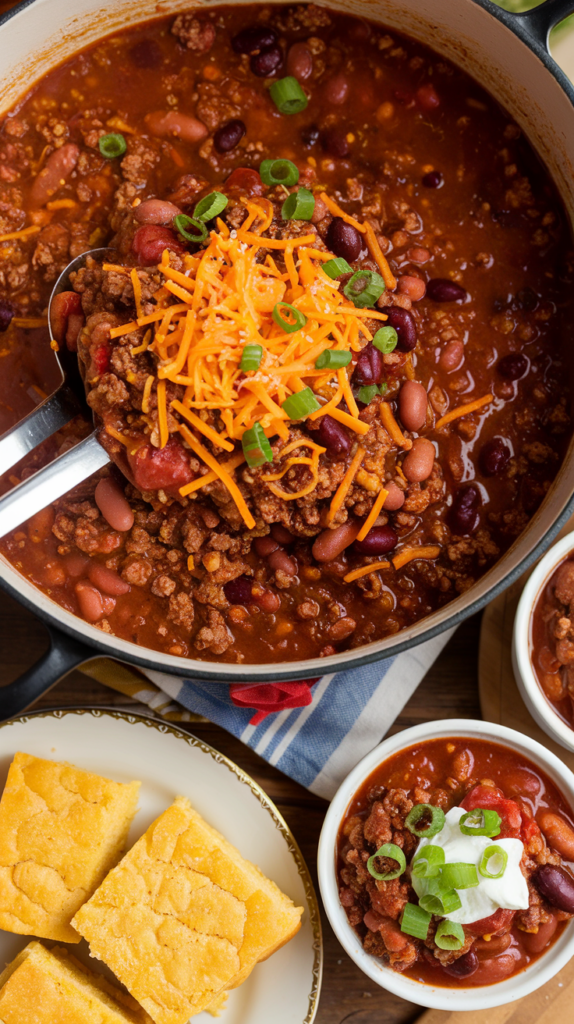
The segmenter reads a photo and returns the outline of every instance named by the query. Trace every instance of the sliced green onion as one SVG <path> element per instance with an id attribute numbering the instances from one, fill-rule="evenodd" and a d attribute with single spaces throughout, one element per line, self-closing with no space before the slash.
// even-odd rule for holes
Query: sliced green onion
<path id="1" fill-rule="evenodd" d="M 313 194 L 307 189 L 303 187 L 298 189 L 296 193 L 292 193 L 284 202 L 281 211 L 282 220 L 299 220 L 310 221 L 314 211 L 315 205 L 315 200 Z"/>
<path id="2" fill-rule="evenodd" d="M 335 279 L 346 273 L 353 273 L 352 268 L 344 258 L 334 258 L 322 264 L 322 269 L 331 279 Z"/>
<path id="3" fill-rule="evenodd" d="M 357 308 L 364 308 L 374 306 L 379 298 L 385 290 L 385 285 L 384 281 L 380 275 L 373 271 L 364 269 L 356 271 L 344 287 L 343 291 L 345 295 Z"/>
<path id="4" fill-rule="evenodd" d="M 438 885 L 433 886 L 436 891 L 430 892 L 420 897 L 419 902 L 422 907 L 431 914 L 443 916 L 461 908 L 462 904 L 459 894 L 453 889 L 440 889 Z M 429 883 L 429 888 L 433 887 L 432 883 L 440 882 L 438 880 L 432 879 Z"/>
<path id="5" fill-rule="evenodd" d="M 245 431 L 242 438 L 242 445 L 247 464 L 251 467 L 257 467 L 269 462 L 273 462 L 273 454 L 270 444 L 260 423 L 255 423 L 253 427 Z"/>
<path id="6" fill-rule="evenodd" d="M 246 344 L 243 349 L 240 365 L 240 369 L 245 372 L 259 369 L 263 353 L 262 346 L 255 344 Z"/>
<path id="7" fill-rule="evenodd" d="M 396 330 L 390 326 L 386 326 L 379 329 L 375 334 L 372 341 L 373 345 L 383 353 L 387 354 L 392 352 L 395 348 L 398 342 L 398 335 Z"/>
<path id="8" fill-rule="evenodd" d="M 367 869 L 376 880 L 381 880 L 385 881 L 397 878 L 406 870 L 406 859 L 403 850 L 395 844 L 389 843 L 381 846 L 374 855 L 369 858 L 367 862 Z M 374 866 L 375 858 L 383 857 L 391 859 L 397 862 L 398 866 L 396 869 L 392 869 L 384 873 L 379 873 Z"/>
<path id="9" fill-rule="evenodd" d="M 280 113 L 288 115 L 296 114 L 305 110 L 308 104 L 308 99 L 304 91 L 296 78 L 289 76 L 273 82 L 269 90 L 270 95 Z"/>
<path id="10" fill-rule="evenodd" d="M 378 385 L 362 386 L 357 394 L 358 400 L 363 404 L 367 405 L 376 397 L 380 394 Z"/>
<path id="11" fill-rule="evenodd" d="M 407 903 L 404 909 L 401 921 L 401 932 L 423 940 L 427 938 L 431 918 L 431 914 L 427 912 L 420 906 L 415 904 Z"/>
<path id="12" fill-rule="evenodd" d="M 500 845 L 491 845 L 485 849 L 478 868 L 479 872 L 484 878 L 491 879 L 497 879 L 503 877 L 505 872 L 508 860 L 508 854 Z"/>
<path id="13" fill-rule="evenodd" d="M 127 144 L 124 136 L 119 133 L 111 133 L 102 136 L 99 140 L 99 149 L 102 156 L 107 159 L 113 159 L 124 155 L 127 150 Z"/>
<path id="14" fill-rule="evenodd" d="M 412 833 L 420 838 L 431 838 L 439 833 L 444 826 L 445 820 L 444 812 L 439 808 L 429 804 L 417 804 L 411 810 L 405 819 L 405 823 L 407 827 Z M 430 816 L 430 822 L 427 827 L 417 828 L 418 824 L 428 817 Z"/>
<path id="15" fill-rule="evenodd" d="M 445 920 L 439 924 L 434 939 L 436 944 L 440 949 L 449 950 L 457 950 L 461 948 L 465 941 L 465 935 L 463 927 L 460 924 Z"/>
<path id="16" fill-rule="evenodd" d="M 309 414 L 321 408 L 321 406 L 310 387 L 307 387 L 302 390 L 292 395 L 280 406 L 291 420 L 298 420 L 306 418 Z"/>
<path id="17" fill-rule="evenodd" d="M 297 184 L 300 175 L 297 166 L 291 161 L 287 159 L 283 159 L 271 160 L 263 160 L 259 168 L 259 173 L 263 183 L 269 186 L 282 185 L 289 187 Z"/>
<path id="18" fill-rule="evenodd" d="M 415 878 L 429 878 L 438 877 L 441 867 L 445 862 L 445 853 L 443 848 L 433 845 L 429 845 L 424 847 L 415 857 L 412 864 L 412 873 Z"/>
<path id="19" fill-rule="evenodd" d="M 461 818 L 459 824 L 461 832 L 466 835 L 475 835 L 493 838 L 500 834 L 502 823 L 500 815 L 495 811 L 491 809 L 476 808 L 471 811 L 464 814 Z"/>
<path id="20" fill-rule="evenodd" d="M 193 216 L 196 220 L 203 221 L 208 221 L 213 219 L 221 213 L 226 207 L 228 203 L 228 198 L 220 192 L 215 191 L 202 198 L 196 205 L 193 212 Z"/>
<path id="21" fill-rule="evenodd" d="M 352 354 L 350 351 L 340 350 L 335 350 L 327 349 L 321 353 L 315 362 L 315 368 L 319 369 L 330 368 L 341 368 L 346 366 L 351 362 Z"/>
<path id="22" fill-rule="evenodd" d="M 381 395 L 383 395 L 387 392 L 388 388 L 388 386 L 387 382 L 384 382 L 379 385 L 379 390 Z"/>
<path id="23" fill-rule="evenodd" d="M 441 870 L 441 881 L 444 888 L 449 889 L 453 888 L 458 890 L 477 886 L 479 882 L 476 866 L 471 863 L 456 862 L 445 864 Z"/>
<path id="24" fill-rule="evenodd" d="M 287 333 L 293 333 L 304 327 L 307 321 L 306 316 L 292 305 L 285 302 L 278 302 L 275 306 L 272 312 L 272 316 L 275 323 L 283 330 Z M 281 313 L 283 309 L 288 310 L 291 317 L 292 321 L 285 320 Z"/>
<path id="25" fill-rule="evenodd" d="M 177 214 L 173 220 L 173 225 L 182 236 L 187 240 L 194 243 L 199 243 L 205 240 L 208 235 L 208 231 L 204 222 L 184 214 Z M 195 229 L 196 233 L 192 233 L 191 228 Z"/>

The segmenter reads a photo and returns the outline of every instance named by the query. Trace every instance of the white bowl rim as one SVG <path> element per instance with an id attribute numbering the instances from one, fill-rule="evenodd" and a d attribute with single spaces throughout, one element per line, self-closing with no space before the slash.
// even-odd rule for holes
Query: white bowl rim
<path id="1" fill-rule="evenodd" d="M 567 749 L 574 750 L 574 730 L 563 721 L 545 696 L 533 668 L 531 658 L 531 623 L 534 609 L 542 590 L 555 570 L 574 549 L 574 532 L 569 532 L 552 546 L 535 567 L 525 585 L 517 607 L 513 628 L 512 655 L 514 674 L 530 711 L 543 729 Z"/>
<path id="2" fill-rule="evenodd" d="M 524 997 L 537 989 L 556 975 L 574 955 L 574 919 L 567 927 L 551 949 L 522 971 L 505 980 L 489 986 L 448 988 L 421 984 L 385 967 L 365 951 L 350 924 L 339 900 L 335 863 L 336 840 L 340 823 L 353 796 L 360 786 L 377 767 L 395 753 L 427 740 L 457 738 L 482 739 L 510 747 L 534 762 L 552 779 L 574 809 L 574 774 L 557 756 L 531 737 L 504 726 L 472 719 L 446 719 L 415 726 L 386 739 L 359 762 L 340 786 L 331 803 L 321 831 L 318 852 L 318 877 L 325 911 L 337 938 L 349 956 L 366 975 L 378 985 L 406 1000 L 435 1009 L 452 1010 L 479 1010 L 492 1008 Z"/>

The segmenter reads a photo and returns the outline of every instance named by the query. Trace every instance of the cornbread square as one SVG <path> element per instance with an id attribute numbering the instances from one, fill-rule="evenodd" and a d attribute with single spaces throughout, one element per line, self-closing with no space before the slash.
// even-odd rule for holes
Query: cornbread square
<path id="1" fill-rule="evenodd" d="M 76 944 L 81 938 L 70 924 L 72 917 L 95 890 L 107 873 L 117 862 L 125 847 L 128 831 L 135 813 L 140 783 L 120 784 L 70 765 L 42 759 L 20 752 L 15 755 L 0 803 L 0 928 L 16 933 L 32 935 Z"/>
<path id="2" fill-rule="evenodd" d="M 73 919 L 73 925 L 90 943 L 90 954 L 104 961 L 158 1024 L 185 1024 L 191 1016 L 208 1007 L 221 992 L 242 983 L 258 961 L 264 960 L 299 931 L 301 912 L 256 866 L 243 859 L 237 850 L 201 818 L 185 798 L 180 797 L 156 820 Z"/>
<path id="3" fill-rule="evenodd" d="M 27 946 L 0 976 L 0 1020 L 5 1024 L 151 1024 L 150 1018 L 130 996 L 117 989 L 103 978 L 95 976 L 65 950 L 55 947 L 50 951 L 36 940 Z"/>

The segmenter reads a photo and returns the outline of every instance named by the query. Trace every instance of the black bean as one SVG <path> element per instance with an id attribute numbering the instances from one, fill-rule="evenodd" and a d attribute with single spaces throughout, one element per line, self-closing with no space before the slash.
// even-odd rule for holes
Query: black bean
<path id="1" fill-rule="evenodd" d="M 398 306 L 385 307 L 385 309 L 388 319 L 386 323 L 396 330 L 398 337 L 397 350 L 403 352 L 407 352 L 411 351 L 415 348 L 417 341 L 417 332 L 414 318 L 411 312 Z"/>
<path id="2" fill-rule="evenodd" d="M 356 260 L 359 256 L 363 247 L 363 242 L 359 231 L 339 217 L 335 217 L 330 223 L 326 239 L 328 248 L 338 257 L 344 258 L 349 262 Z"/>
<path id="3" fill-rule="evenodd" d="M 351 440 L 348 435 L 343 426 L 332 417 L 327 414 L 319 420 L 319 429 L 313 434 L 317 439 L 319 444 L 327 448 L 330 453 L 339 455 L 346 454 L 350 451 L 352 444 Z"/>
<path id="4" fill-rule="evenodd" d="M 136 67 L 144 69 L 150 69 L 158 67 L 162 62 L 162 52 L 160 47 L 156 41 L 151 39 L 143 39 L 132 47 L 129 51 L 129 55 L 132 62 Z"/>
<path id="5" fill-rule="evenodd" d="M 441 278 L 436 278 L 430 280 L 427 284 L 426 296 L 433 301 L 441 303 L 446 302 L 451 302 L 464 300 L 467 295 L 466 290 L 459 284 L 449 279 Z"/>
<path id="6" fill-rule="evenodd" d="M 321 143 L 325 152 L 336 158 L 343 159 L 349 155 L 350 151 L 350 145 L 347 138 L 347 130 L 339 126 L 334 126 L 324 131 L 321 136 Z"/>
<path id="7" fill-rule="evenodd" d="M 7 301 L 0 300 L 0 332 L 3 332 L 7 330 L 16 312 L 15 308 Z"/>
<path id="8" fill-rule="evenodd" d="M 500 437 L 495 437 L 483 445 L 480 451 L 479 458 L 479 467 L 484 476 L 495 476 L 503 472 L 507 465 L 511 456 L 511 451 L 505 443 Z"/>
<path id="9" fill-rule="evenodd" d="M 481 496 L 478 487 L 472 483 L 460 489 L 455 496 L 448 517 L 453 532 L 458 535 L 467 536 L 475 532 L 480 522 L 479 506 L 481 505 Z"/>
<path id="10" fill-rule="evenodd" d="M 310 125 L 301 129 L 301 140 L 306 147 L 312 147 L 319 141 L 320 133 L 319 128 L 315 125 Z"/>
<path id="11" fill-rule="evenodd" d="M 540 893 L 552 906 L 570 914 L 574 914 L 574 877 L 564 868 L 549 864 L 545 864 L 537 868 L 533 876 L 533 882 Z"/>
<path id="12" fill-rule="evenodd" d="M 215 149 L 221 153 L 231 152 L 237 146 L 246 132 L 246 127 L 243 121 L 236 119 L 232 119 L 218 129 L 215 133 L 213 139 Z"/>
<path id="13" fill-rule="evenodd" d="M 381 383 L 384 373 L 384 366 L 382 353 L 369 342 L 361 351 L 358 356 L 352 376 L 352 385 L 360 387 Z"/>
<path id="14" fill-rule="evenodd" d="M 518 380 L 524 376 L 528 368 L 528 361 L 527 357 L 520 353 L 511 353 L 500 359 L 497 365 L 497 369 L 500 375 L 506 379 L 512 381 Z"/>
<path id="15" fill-rule="evenodd" d="M 281 50 L 278 46 L 274 46 L 251 56 L 250 61 L 250 67 L 253 74 L 259 77 L 267 77 L 273 74 L 281 64 L 283 60 L 283 54 Z"/>
<path id="16" fill-rule="evenodd" d="M 241 604 L 246 605 L 254 602 L 252 591 L 252 581 L 248 578 L 244 576 L 240 576 L 224 585 L 224 592 L 227 599 L 232 605 Z"/>
<path id="17" fill-rule="evenodd" d="M 364 539 L 360 541 L 356 540 L 353 545 L 353 549 L 356 553 L 364 555 L 381 555 L 389 552 L 398 544 L 398 537 L 395 531 L 389 525 L 372 527 Z"/>
<path id="18" fill-rule="evenodd" d="M 440 171 L 434 170 L 424 175 L 422 179 L 422 183 L 426 188 L 439 189 L 444 183 L 444 179 L 443 175 Z"/>
<path id="19" fill-rule="evenodd" d="M 465 978 L 469 977 L 476 972 L 479 966 L 479 960 L 477 954 L 472 947 L 468 952 L 451 963 L 442 965 L 446 973 L 456 978 Z"/>
<path id="20" fill-rule="evenodd" d="M 250 55 L 272 47 L 277 44 L 277 34 L 273 29 L 259 25 L 253 25 L 245 28 L 232 38 L 231 43 L 233 50 L 237 53 Z"/>

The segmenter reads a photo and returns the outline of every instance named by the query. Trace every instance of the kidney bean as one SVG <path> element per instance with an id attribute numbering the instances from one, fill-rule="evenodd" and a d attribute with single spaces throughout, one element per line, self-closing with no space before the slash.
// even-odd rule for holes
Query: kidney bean
<path id="1" fill-rule="evenodd" d="M 205 124 L 196 118 L 172 109 L 171 111 L 157 111 L 147 114 L 144 120 L 151 134 L 160 137 L 176 137 L 186 142 L 195 143 L 205 138 L 208 134 L 208 130 Z"/>
<path id="2" fill-rule="evenodd" d="M 53 336 L 56 341 L 61 344 L 65 341 L 69 317 L 73 314 L 79 314 L 82 308 L 80 295 L 72 291 L 64 291 L 55 295 L 52 301 L 50 311 L 50 320 Z"/>
<path id="3" fill-rule="evenodd" d="M 456 282 L 445 278 L 435 278 L 428 281 L 426 288 L 426 293 L 428 298 L 435 302 L 441 303 L 459 301 L 466 299 L 467 294 L 466 290 Z"/>
<path id="4" fill-rule="evenodd" d="M 396 511 L 403 506 L 405 499 L 405 494 L 394 482 L 390 481 L 384 484 L 385 489 L 389 492 L 383 504 L 383 509 L 387 511 Z"/>
<path id="5" fill-rule="evenodd" d="M 408 431 L 420 431 L 426 420 L 428 399 L 426 390 L 423 385 L 415 381 L 407 380 L 402 384 L 399 395 L 399 413 L 401 421 Z"/>
<path id="6" fill-rule="evenodd" d="M 95 501 L 103 517 L 113 529 L 119 532 L 126 532 L 132 528 L 134 521 L 134 514 L 120 486 L 112 477 L 105 477 L 97 483 L 94 496 Z"/>
<path id="7" fill-rule="evenodd" d="M 411 312 L 398 306 L 386 307 L 387 318 L 387 325 L 392 326 L 396 331 L 398 336 L 397 351 L 406 352 L 412 351 L 415 347 L 417 342 L 417 332 L 414 318 Z"/>
<path id="8" fill-rule="evenodd" d="M 141 446 L 134 454 L 128 454 L 128 460 L 133 476 L 136 487 L 142 491 L 162 490 L 177 497 L 179 488 L 194 479 L 195 474 L 190 465 L 189 453 L 177 437 L 171 435 L 164 448 L 156 448 L 150 444 Z"/>
<path id="9" fill-rule="evenodd" d="M 65 342 L 68 351 L 76 353 L 78 349 L 78 341 L 79 335 L 84 325 L 85 321 L 83 313 L 71 313 L 68 318 Z"/>
<path id="10" fill-rule="evenodd" d="M 27 530 L 29 538 L 33 543 L 42 543 L 51 535 L 55 517 L 53 506 L 48 506 L 36 513 L 29 521 L 27 526 Z"/>
<path id="11" fill-rule="evenodd" d="M 335 125 L 323 132 L 321 136 L 321 143 L 325 152 L 334 157 L 340 159 L 346 158 L 350 152 L 350 146 L 345 128 Z"/>
<path id="12" fill-rule="evenodd" d="M 80 153 L 79 147 L 73 143 L 67 143 L 60 148 L 53 151 L 47 159 L 45 165 L 36 178 L 31 188 L 30 197 L 31 203 L 36 206 L 42 206 L 51 198 L 76 167 Z"/>
<path id="13" fill-rule="evenodd" d="M 473 981 L 469 984 L 486 985 L 490 985 L 502 980 L 512 974 L 517 968 L 518 964 L 517 962 L 518 958 L 514 956 L 512 952 L 507 952 L 497 957 L 480 962 L 478 970 L 473 976 Z"/>
<path id="14" fill-rule="evenodd" d="M 235 605 L 248 605 L 254 603 L 253 588 L 253 581 L 245 576 L 240 576 L 224 584 L 223 589 L 226 597 L 230 604 Z"/>
<path id="15" fill-rule="evenodd" d="M 289 49 L 287 56 L 286 68 L 288 76 L 293 76 L 299 81 L 305 81 L 311 76 L 313 69 L 313 57 L 311 52 L 306 44 L 302 42 L 298 42 L 293 44 Z"/>
<path id="16" fill-rule="evenodd" d="M 344 104 L 348 96 L 349 90 L 349 80 L 342 74 L 337 74 L 327 81 L 324 88 L 325 97 L 328 103 L 335 105 L 340 105 Z"/>
<path id="17" fill-rule="evenodd" d="M 425 282 L 420 278 L 410 275 L 402 275 L 398 280 L 398 292 L 407 296 L 413 301 L 418 301 L 424 297 L 426 290 Z"/>
<path id="18" fill-rule="evenodd" d="M 265 187 L 258 172 L 253 169 L 240 167 L 235 169 L 227 179 L 225 183 L 227 190 L 235 189 L 251 195 L 263 195 L 265 191 Z"/>
<path id="19" fill-rule="evenodd" d="M 266 536 L 255 539 L 253 546 L 258 556 L 262 558 L 266 558 L 280 547 L 276 540 L 269 536 Z"/>
<path id="20" fill-rule="evenodd" d="M 56 562 L 47 562 L 43 564 L 41 572 L 42 581 L 45 586 L 49 588 L 63 586 L 66 581 L 66 574 L 63 566 Z"/>
<path id="21" fill-rule="evenodd" d="M 447 372 L 452 372 L 460 367 L 464 356 L 464 346 L 462 341 L 454 340 L 447 343 L 439 358 L 439 365 Z"/>
<path id="22" fill-rule="evenodd" d="M 531 879 L 540 893 L 551 905 L 570 914 L 574 914 L 574 877 L 564 868 L 549 864 L 538 866 Z"/>
<path id="23" fill-rule="evenodd" d="M 473 944 L 472 950 L 476 952 L 477 961 L 483 961 L 491 959 L 506 951 L 512 942 L 512 935 L 509 933 L 501 936 L 494 936 L 488 941 L 483 938 L 477 938 Z"/>
<path id="24" fill-rule="evenodd" d="M 356 621 L 349 616 L 343 616 L 330 626 L 328 630 L 328 634 L 330 639 L 336 642 L 344 640 L 354 632 L 356 628 Z"/>
<path id="25" fill-rule="evenodd" d="M 280 570 L 290 576 L 295 576 L 297 572 L 297 566 L 295 561 L 287 555 L 287 554 L 283 549 L 279 547 L 268 556 L 268 563 L 274 571 Z"/>
<path id="26" fill-rule="evenodd" d="M 495 437 L 483 445 L 480 451 L 479 458 L 479 467 L 484 476 L 494 476 L 504 471 L 511 457 L 511 453 L 509 448 L 500 437 Z"/>
<path id="27" fill-rule="evenodd" d="M 499 360 L 497 364 L 497 370 L 500 375 L 506 379 L 512 381 L 516 381 L 524 376 L 528 368 L 528 360 L 526 356 L 520 353 L 510 353 Z"/>
<path id="28" fill-rule="evenodd" d="M 558 852 L 563 859 L 569 861 L 574 861 L 574 830 L 560 816 L 548 811 L 544 811 L 538 818 L 538 823 L 548 842 L 551 847 Z"/>
<path id="29" fill-rule="evenodd" d="M 370 909 L 363 915 L 363 922 L 368 929 L 373 933 L 377 933 L 380 925 L 383 921 L 383 916 Z M 356 896 L 349 890 L 353 898 L 352 903 L 348 901 L 348 905 L 351 906 L 355 903 Z M 347 905 L 347 903 L 341 898 L 342 905 Z"/>
<path id="30" fill-rule="evenodd" d="M 224 124 L 214 133 L 213 140 L 215 149 L 220 153 L 224 153 L 229 152 L 236 148 L 246 132 L 246 127 L 243 121 L 239 119 L 232 119 Z"/>
<path id="31" fill-rule="evenodd" d="M 243 29 L 232 38 L 231 43 L 233 49 L 236 53 L 250 55 L 272 47 L 277 44 L 277 34 L 273 29 L 262 25 L 252 25 Z"/>
<path id="32" fill-rule="evenodd" d="M 292 535 L 282 524 L 274 523 L 271 527 L 271 533 L 274 539 L 281 545 L 287 546 L 293 543 L 295 538 Z"/>
<path id="33" fill-rule="evenodd" d="M 164 250 L 167 248 L 181 255 L 185 251 L 185 247 L 172 230 L 163 226 L 150 224 L 146 224 L 138 228 L 132 241 L 132 249 L 141 265 L 148 266 L 159 262 Z"/>
<path id="34" fill-rule="evenodd" d="M 533 289 L 527 286 L 516 293 L 516 298 L 521 308 L 531 312 L 535 310 L 539 301 L 539 297 Z"/>
<path id="35" fill-rule="evenodd" d="M 253 598 L 253 602 L 266 613 L 271 614 L 279 610 L 281 604 L 281 600 L 278 594 L 273 591 L 256 586 Z"/>
<path id="36" fill-rule="evenodd" d="M 279 46 L 274 46 L 251 56 L 250 61 L 250 68 L 253 74 L 259 77 L 267 77 L 273 74 L 281 64 L 283 60 L 283 54 Z"/>
<path id="37" fill-rule="evenodd" d="M 353 385 L 362 387 L 374 384 L 379 384 L 383 378 L 384 372 L 384 366 L 382 353 L 370 342 L 361 351 L 358 356 L 352 376 L 352 381 Z"/>
<path id="38" fill-rule="evenodd" d="M 319 428 L 316 434 L 318 442 L 323 446 L 327 448 L 330 453 L 335 454 L 346 454 L 351 450 L 352 442 L 344 427 L 328 414 L 319 419 Z"/>
<path id="39" fill-rule="evenodd" d="M 165 225 L 171 224 L 175 216 L 181 214 L 181 209 L 174 204 L 168 201 L 155 198 L 151 198 L 143 201 L 134 211 L 134 218 L 141 224 Z"/>
<path id="40" fill-rule="evenodd" d="M 419 104 L 424 110 L 430 111 L 436 109 L 440 104 L 440 98 L 434 87 L 431 83 L 426 83 L 417 89 L 416 93 L 416 97 Z"/>
<path id="41" fill-rule="evenodd" d="M 90 583 L 82 581 L 76 584 L 75 590 L 81 614 L 84 619 L 91 623 L 99 621 L 102 617 L 104 613 L 104 608 L 103 597 L 100 591 Z"/>
<path id="42" fill-rule="evenodd" d="M 312 147 L 319 141 L 320 135 L 319 128 L 315 125 L 310 125 L 301 129 L 300 136 L 303 143 L 306 147 Z"/>
<path id="43" fill-rule="evenodd" d="M 105 594 L 115 597 L 128 593 L 131 589 L 129 584 L 120 577 L 116 572 L 97 562 L 92 561 L 88 570 L 88 576 L 92 583 L 101 591 Z"/>
<path id="44" fill-rule="evenodd" d="M 479 964 L 479 958 L 474 948 L 472 946 L 467 953 L 453 961 L 454 962 L 442 966 L 447 974 L 456 978 L 466 978 L 471 976 L 478 970 Z"/>
<path id="45" fill-rule="evenodd" d="M 532 956 L 540 953 L 548 944 L 555 933 L 558 926 L 558 920 L 553 914 L 548 921 L 540 924 L 537 933 L 533 933 L 521 932 L 521 942 L 527 953 Z"/>
<path id="46" fill-rule="evenodd" d="M 444 183 L 444 179 L 443 175 L 440 171 L 434 170 L 429 172 L 423 176 L 422 181 L 424 187 L 436 189 L 441 188 Z"/>
<path id="47" fill-rule="evenodd" d="M 315 540 L 312 549 L 312 555 L 317 562 L 331 562 L 345 549 L 354 542 L 362 524 L 354 521 L 349 521 L 344 524 L 333 529 L 325 529 Z"/>
<path id="48" fill-rule="evenodd" d="M 480 515 L 478 509 L 481 503 L 480 491 L 475 485 L 471 484 L 463 488 L 460 488 L 454 498 L 449 514 L 449 520 L 454 533 L 466 536 L 472 534 L 478 527 L 480 520 Z"/>
<path id="49" fill-rule="evenodd" d="M 382 555 L 387 553 L 393 549 L 398 544 L 398 537 L 395 531 L 388 525 L 382 526 L 375 526 L 371 528 L 364 539 L 360 541 L 356 540 L 353 545 L 353 549 L 356 553 L 364 555 Z"/>
<path id="50" fill-rule="evenodd" d="M 407 454 L 403 461 L 402 466 L 403 473 L 409 482 L 421 482 L 428 479 L 432 471 L 435 458 L 435 448 L 431 441 L 423 437 L 419 437 L 414 440 L 412 449 Z"/>
<path id="51" fill-rule="evenodd" d="M 144 69 L 150 69 L 158 67 L 162 62 L 162 53 L 161 49 L 156 41 L 151 39 L 143 39 L 129 49 L 129 55 L 132 62 L 136 67 Z"/>
<path id="52" fill-rule="evenodd" d="M 8 302 L 0 299 L 0 333 L 6 332 L 16 312 L 15 308 Z"/>
<path id="53" fill-rule="evenodd" d="M 352 225 L 348 224 L 341 218 L 335 217 L 331 222 L 327 234 L 327 247 L 338 257 L 346 259 L 348 262 L 352 262 L 358 258 L 363 248 L 363 242 L 360 233 Z"/>
<path id="54" fill-rule="evenodd" d="M 64 563 L 67 574 L 73 578 L 78 578 L 85 575 L 90 564 L 90 560 L 85 554 L 73 552 L 65 556 Z"/>

